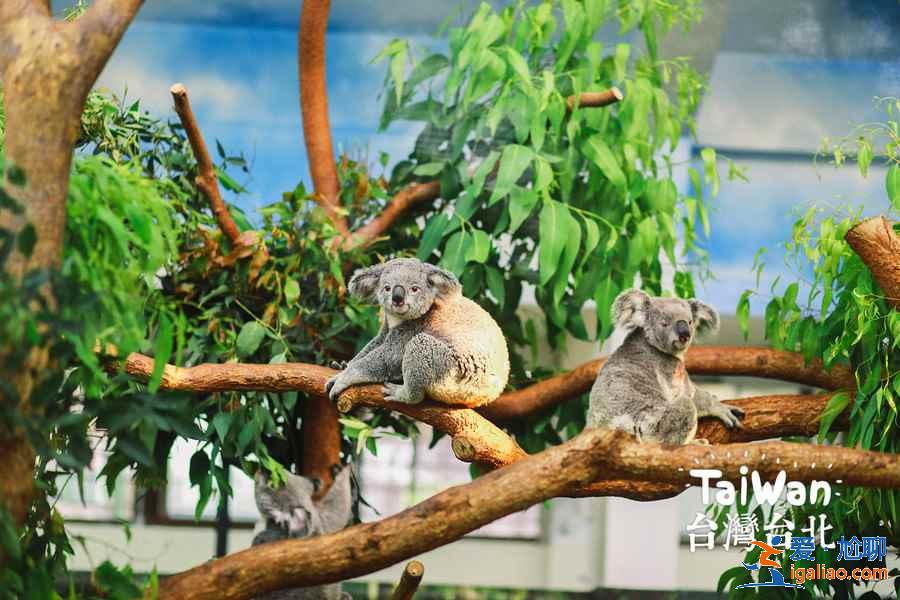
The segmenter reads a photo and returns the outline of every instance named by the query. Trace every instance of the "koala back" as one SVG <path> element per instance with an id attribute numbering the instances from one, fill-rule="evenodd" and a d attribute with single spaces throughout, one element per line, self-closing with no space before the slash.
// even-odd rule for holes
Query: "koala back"
<path id="1" fill-rule="evenodd" d="M 508 381 L 510 368 L 508 350 L 505 337 L 499 326 L 489 313 L 476 303 L 460 294 L 436 301 L 431 311 L 422 319 L 421 330 L 446 343 L 452 350 L 455 373 L 429 388 L 429 396 L 438 401 L 449 404 L 472 407 L 484 405 L 496 399 L 505 388 Z"/>

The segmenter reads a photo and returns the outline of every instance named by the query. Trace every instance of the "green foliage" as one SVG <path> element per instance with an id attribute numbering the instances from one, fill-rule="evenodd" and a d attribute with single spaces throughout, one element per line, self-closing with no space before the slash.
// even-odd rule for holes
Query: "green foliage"
<path id="1" fill-rule="evenodd" d="M 826 367 L 847 363 L 856 376 L 857 392 L 849 414 L 849 430 L 840 434 L 831 430 L 836 417 L 851 404 L 848 393 L 835 393 L 822 414 L 819 441 L 891 453 L 900 452 L 900 428 L 897 409 L 900 402 L 900 314 L 888 303 L 869 270 L 843 238 L 849 229 L 859 221 L 863 209 L 845 209 L 830 215 L 812 207 L 796 219 L 788 247 L 788 263 L 799 273 L 812 275 L 802 291 L 798 281 L 773 286 L 765 311 L 765 335 L 774 347 L 803 353 L 807 361 L 820 358 Z M 808 524 L 809 517 L 825 513 L 835 535 L 885 535 L 892 546 L 900 539 L 900 494 L 895 490 L 877 490 L 836 486 L 837 493 L 828 506 L 778 507 L 799 528 Z M 861 175 L 868 176 L 870 163 L 876 158 L 887 162 L 885 190 L 896 212 L 897 206 L 891 193 L 900 160 L 897 116 L 900 106 L 896 99 L 880 99 L 888 117 L 884 125 L 874 124 L 856 130 L 852 136 L 824 147 L 837 166 L 854 157 Z M 837 592 L 821 581 L 806 582 L 806 591 L 796 595 L 786 590 L 780 598 L 813 597 Z M 736 311 L 746 333 L 750 299 L 757 293 L 749 290 L 743 294 Z M 732 577 L 729 598 L 739 599 L 753 595 L 732 588 L 744 580 Z M 835 553 L 819 552 L 817 562 L 833 567 Z M 850 598 L 855 597 L 852 587 L 840 588 Z M 785 573 L 789 572 L 789 563 L 785 561 Z M 760 511 L 759 523 L 765 522 Z M 853 152 L 846 150 L 852 142 Z"/>
<path id="2" fill-rule="evenodd" d="M 410 43 L 394 39 L 376 59 L 388 60 L 381 128 L 402 120 L 424 124 L 411 155 L 393 168 L 391 184 L 439 178 L 443 202 L 428 214 L 417 256 L 440 263 L 461 277 L 465 294 L 476 299 L 496 317 L 514 350 L 512 379 L 516 386 L 548 373 L 520 356 L 537 342 L 535 323 L 523 322 L 516 309 L 531 288 L 544 315 L 547 338 L 553 347 L 563 344 L 567 334 L 583 340 L 602 340 L 613 331 L 608 314 L 613 297 L 640 277 L 641 285 L 657 295 L 670 285 L 662 280 L 662 260 L 668 261 L 675 271 L 675 293 L 693 292 L 692 274 L 678 261 L 686 252 L 702 252 L 696 245 L 697 235 L 708 235 L 705 198 L 680 196 L 672 179 L 672 155 L 683 132 L 694 130 L 693 116 L 705 83 L 684 59 L 662 60 L 656 53 L 656 37 L 678 25 L 687 28 L 701 17 L 696 2 L 619 2 L 566 0 L 559 2 L 519 2 L 498 12 L 483 2 L 465 26 L 448 29 L 449 54 L 431 53 L 417 60 Z M 560 441 L 568 420 L 558 427 L 529 423 L 517 437 L 530 452 Z M 624 101 L 606 108 L 567 108 L 568 97 L 614 87 L 624 90 Z M 641 35 L 648 52 L 624 42 L 607 47 L 596 39 L 600 27 L 618 20 L 620 35 Z M 712 150 L 704 150 L 705 177 L 717 189 L 716 155 Z M 599 318 L 591 329 L 582 319 L 582 307 L 595 301 Z M 574 432 L 583 424 L 583 412 L 571 415 Z"/>

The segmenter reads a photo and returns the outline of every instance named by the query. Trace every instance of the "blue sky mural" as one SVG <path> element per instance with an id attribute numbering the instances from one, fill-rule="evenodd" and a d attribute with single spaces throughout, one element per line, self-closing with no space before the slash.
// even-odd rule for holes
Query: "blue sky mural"
<path id="1" fill-rule="evenodd" d="M 863 181 L 852 166 L 836 171 L 826 166 L 815 171 L 809 154 L 819 147 L 822 136 L 847 135 L 855 124 L 875 118 L 874 96 L 900 96 L 900 61 L 884 53 L 879 36 L 860 41 L 860 50 L 843 50 L 836 56 L 827 55 L 828 39 L 841 39 L 842 11 L 858 11 L 841 0 L 826 0 L 838 8 L 829 14 L 828 27 L 815 29 L 816 4 L 803 1 L 789 10 L 807 13 L 802 30 L 771 31 L 778 26 L 758 1 L 737 4 L 715 58 L 707 96 L 698 115 L 699 141 L 732 156 L 749 170 L 750 183 L 725 183 L 712 208 L 712 236 L 708 244 L 714 278 L 697 291 L 726 312 L 732 311 L 741 292 L 755 282 L 750 267 L 757 247 L 769 247 L 767 277 L 784 271 L 780 245 L 788 238 L 795 209 L 813 202 L 826 206 L 865 203 L 868 215 L 886 210 L 882 175 L 877 169 Z M 248 191 L 236 202 L 250 213 L 309 178 L 298 105 L 296 38 L 299 3 L 279 0 L 177 2 L 173 0 L 148 2 L 103 73 L 99 84 L 119 94 L 127 88 L 129 98 L 140 98 L 151 114 L 175 120 L 168 89 L 174 81 L 186 83 L 201 127 L 209 143 L 218 138 L 230 152 L 243 152 L 251 163 Z M 394 161 L 406 156 L 419 129 L 415 124 L 393 125 L 386 133 L 377 131 L 384 66 L 369 62 L 393 37 L 408 37 L 419 49 L 443 44 L 430 35 L 444 18 L 457 12 L 458 4 L 439 0 L 403 0 L 381 1 L 346 0 L 334 3 L 328 41 L 328 77 L 331 120 L 336 148 L 367 160 L 377 174 L 378 151 L 388 152 Z M 854 27 L 871 12 L 861 11 L 845 22 Z M 766 37 L 748 35 L 756 29 L 768 28 Z M 745 47 L 764 39 L 766 47 Z M 888 5 L 875 0 L 863 4 Z"/>

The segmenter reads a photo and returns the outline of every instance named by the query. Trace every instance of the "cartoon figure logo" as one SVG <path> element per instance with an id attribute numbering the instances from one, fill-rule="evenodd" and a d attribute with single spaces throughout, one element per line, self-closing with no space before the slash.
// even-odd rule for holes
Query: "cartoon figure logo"
<path id="1" fill-rule="evenodd" d="M 761 552 L 758 563 L 753 564 L 741 563 L 749 571 L 759 570 L 767 566 L 772 580 L 768 582 L 752 582 L 735 586 L 735 589 L 743 588 L 772 587 L 798 588 L 803 589 L 803 586 L 785 582 L 783 574 L 779 570 L 779 563 L 769 557 L 781 554 L 784 550 L 779 550 L 764 542 L 754 540 L 750 543 L 760 548 Z M 783 537 L 779 536 L 772 536 L 772 543 L 776 545 L 781 543 Z"/>

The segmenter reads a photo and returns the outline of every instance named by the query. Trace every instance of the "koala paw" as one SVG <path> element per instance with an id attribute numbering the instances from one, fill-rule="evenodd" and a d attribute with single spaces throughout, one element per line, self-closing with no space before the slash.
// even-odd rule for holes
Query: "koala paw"
<path id="1" fill-rule="evenodd" d="M 703 438 L 696 438 L 694 439 L 693 439 L 689 442 L 688 443 L 692 445 L 710 445 L 710 443 L 707 439 Z"/>
<path id="2" fill-rule="evenodd" d="M 412 397 L 408 388 L 404 384 L 385 383 L 383 389 L 385 400 L 409 404 L 415 404 L 421 401 L 421 399 L 416 399 Z"/>
<path id="3" fill-rule="evenodd" d="M 723 403 L 719 403 L 718 409 L 716 416 L 729 428 L 741 428 L 742 426 L 741 419 L 745 414 L 743 410 L 736 407 L 730 406 Z"/>
<path id="4" fill-rule="evenodd" d="M 345 370 L 347 367 L 348 362 L 346 361 L 331 361 L 330 366 L 332 369 L 341 370 Z"/>

